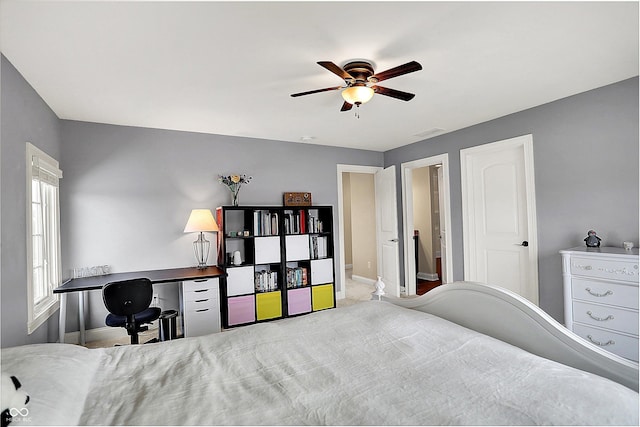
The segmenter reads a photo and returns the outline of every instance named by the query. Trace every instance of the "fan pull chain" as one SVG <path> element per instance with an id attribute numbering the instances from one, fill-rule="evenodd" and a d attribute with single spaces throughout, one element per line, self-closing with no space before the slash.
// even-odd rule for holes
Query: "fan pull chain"
<path id="1" fill-rule="evenodd" d="M 358 120 L 360 118 L 359 111 L 359 105 L 361 104 L 357 103 L 355 104 L 356 108 L 354 111 L 355 115 L 355 116 Z"/>

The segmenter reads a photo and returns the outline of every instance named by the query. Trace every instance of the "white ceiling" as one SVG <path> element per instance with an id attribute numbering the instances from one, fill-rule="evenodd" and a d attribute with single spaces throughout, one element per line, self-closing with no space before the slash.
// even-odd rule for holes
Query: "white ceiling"
<path id="1" fill-rule="evenodd" d="M 75 120 L 300 142 L 329 145 L 383 151 L 425 139 L 436 128 L 445 133 L 638 75 L 638 2 L 224 2 L 28 1 L 2 0 L 0 12 L 0 49 L 60 118 Z M 315 63 L 330 60 L 341 66 L 353 59 L 371 60 L 379 72 L 416 59 L 424 70 L 383 81 L 380 85 L 417 94 L 409 103 L 380 95 L 361 107 L 359 119 L 351 112 L 339 112 L 343 101 L 338 90 L 294 98 L 289 94 L 340 85 L 344 81 Z"/>

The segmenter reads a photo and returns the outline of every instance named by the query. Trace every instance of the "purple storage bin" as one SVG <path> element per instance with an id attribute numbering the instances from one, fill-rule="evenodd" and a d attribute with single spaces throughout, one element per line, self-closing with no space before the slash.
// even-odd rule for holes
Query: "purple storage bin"
<path id="1" fill-rule="evenodd" d="M 288 315 L 293 315 L 311 312 L 311 301 L 310 288 L 306 287 L 302 288 L 288 290 L 287 298 L 288 308 Z"/>
<path id="2" fill-rule="evenodd" d="M 253 295 L 246 295 L 248 296 L 233 297 L 228 299 L 228 322 L 229 326 L 253 322 L 255 321 L 255 300 Z"/>

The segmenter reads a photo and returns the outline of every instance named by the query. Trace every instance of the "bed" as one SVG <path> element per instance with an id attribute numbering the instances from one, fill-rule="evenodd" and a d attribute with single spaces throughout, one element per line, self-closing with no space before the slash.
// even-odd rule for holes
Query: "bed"
<path id="1" fill-rule="evenodd" d="M 222 333 L 153 344 L 94 349 L 68 344 L 39 344 L 2 349 L 2 371 L 17 376 L 31 397 L 28 416 L 13 420 L 15 425 L 458 425 L 638 425 L 638 365 L 603 351 L 573 335 L 532 304 L 501 288 L 465 282 L 443 285 L 421 297 L 412 299 L 369 301 L 347 307 L 228 330 Z"/>

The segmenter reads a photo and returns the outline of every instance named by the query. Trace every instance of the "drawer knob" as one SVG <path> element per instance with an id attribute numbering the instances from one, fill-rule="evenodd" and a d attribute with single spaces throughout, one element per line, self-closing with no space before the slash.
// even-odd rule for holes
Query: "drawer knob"
<path id="1" fill-rule="evenodd" d="M 601 294 L 594 292 L 589 288 L 585 288 L 586 291 L 591 295 L 597 297 L 605 297 L 609 295 L 613 295 L 613 291 L 611 291 L 609 290 L 604 293 Z"/>
<path id="2" fill-rule="evenodd" d="M 601 318 L 593 315 L 591 311 L 587 311 L 588 316 L 593 319 L 597 321 L 604 321 L 613 320 L 615 316 L 611 315 L 610 315 L 605 318 Z"/>
<path id="3" fill-rule="evenodd" d="M 605 343 L 603 343 L 593 339 L 594 338 L 590 335 L 587 335 L 587 337 L 592 343 L 597 345 L 603 347 L 616 344 L 615 343 L 615 341 L 611 340 Z"/>

